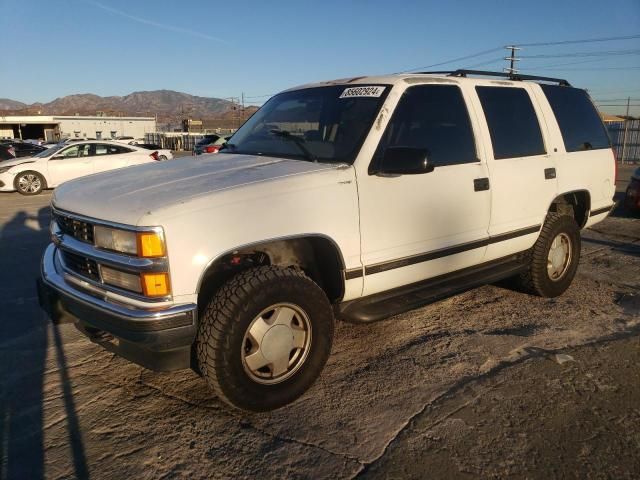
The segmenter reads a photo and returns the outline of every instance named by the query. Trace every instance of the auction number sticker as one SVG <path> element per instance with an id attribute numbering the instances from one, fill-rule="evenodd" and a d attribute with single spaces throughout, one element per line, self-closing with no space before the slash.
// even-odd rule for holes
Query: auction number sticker
<path id="1" fill-rule="evenodd" d="M 381 86 L 361 86 L 357 87 L 350 87 L 345 89 L 342 93 L 339 98 L 366 97 L 374 97 L 376 98 L 381 96 L 385 89 L 385 87 Z"/>

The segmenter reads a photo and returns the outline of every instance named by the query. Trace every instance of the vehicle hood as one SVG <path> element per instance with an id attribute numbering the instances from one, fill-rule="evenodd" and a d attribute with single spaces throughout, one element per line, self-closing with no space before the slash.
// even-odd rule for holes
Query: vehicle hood
<path id="1" fill-rule="evenodd" d="M 281 178 L 337 168 L 336 164 L 317 163 L 260 156 L 228 154 L 219 154 L 207 156 L 190 156 L 164 162 L 155 162 L 84 177 L 64 183 L 55 190 L 52 202 L 56 208 L 91 217 L 136 226 L 144 216 L 165 208 L 187 203 L 194 198 L 257 183 L 271 181 Z"/>
<path id="2" fill-rule="evenodd" d="M 26 157 L 19 157 L 21 158 L 16 158 L 12 160 L 8 160 L 0 161 L 0 168 L 10 167 L 19 165 L 27 163 L 34 163 L 39 160 L 38 158 Z"/>

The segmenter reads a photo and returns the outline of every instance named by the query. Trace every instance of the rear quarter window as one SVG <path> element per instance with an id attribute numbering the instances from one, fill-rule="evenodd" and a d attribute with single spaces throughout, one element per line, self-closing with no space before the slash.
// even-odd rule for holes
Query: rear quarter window
<path id="1" fill-rule="evenodd" d="M 554 113 L 562 135 L 566 152 L 572 152 L 596 149 L 610 149 L 610 141 L 602 121 L 585 90 L 561 86 L 547 85 L 540 85 Z"/>

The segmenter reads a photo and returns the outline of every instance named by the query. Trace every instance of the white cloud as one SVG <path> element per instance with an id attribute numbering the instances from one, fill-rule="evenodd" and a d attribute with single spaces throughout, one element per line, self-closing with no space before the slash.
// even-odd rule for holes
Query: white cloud
<path id="1" fill-rule="evenodd" d="M 179 33 L 185 34 L 196 37 L 225 44 L 230 44 L 226 40 L 196 31 L 157 22 L 144 18 L 132 15 L 125 12 L 103 4 L 93 0 L 82 0 L 86 3 L 94 6 L 103 10 L 130 20 L 147 25 L 153 26 L 162 29 Z"/>

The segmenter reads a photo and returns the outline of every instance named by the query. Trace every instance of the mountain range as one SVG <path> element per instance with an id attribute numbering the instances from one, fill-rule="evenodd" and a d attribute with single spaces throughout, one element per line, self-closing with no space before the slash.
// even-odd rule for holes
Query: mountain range
<path id="1" fill-rule="evenodd" d="M 0 110 L 4 115 L 19 114 L 26 115 L 30 114 L 53 115 L 94 115 L 98 112 L 103 112 L 107 115 L 146 116 L 152 116 L 157 115 L 159 119 L 167 120 L 187 117 L 201 119 L 226 117 L 230 112 L 234 111 L 234 105 L 231 101 L 219 98 L 195 96 L 185 93 L 169 90 L 134 92 L 124 96 L 110 96 L 104 97 L 89 93 L 64 96 L 47 103 L 34 103 L 29 105 L 15 100 L 0 98 Z"/>

